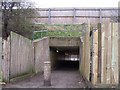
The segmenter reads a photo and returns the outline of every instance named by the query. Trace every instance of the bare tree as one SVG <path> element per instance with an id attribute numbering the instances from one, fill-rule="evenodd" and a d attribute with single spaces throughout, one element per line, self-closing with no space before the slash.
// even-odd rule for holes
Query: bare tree
<path id="1" fill-rule="evenodd" d="M 34 16 L 35 14 L 36 16 L 36 12 L 34 8 L 33 9 L 33 4 L 29 2 L 24 1 L 20 1 L 16 2 L 12 0 L 4 0 L 2 3 L 2 15 L 3 13 L 2 17 L 3 23 L 2 28 L 3 26 L 2 31 L 3 40 L 4 39 L 8 39 L 6 38 L 10 35 L 10 31 L 13 31 L 22 35 L 26 37 L 31 38 L 32 34 L 31 36 L 32 32 L 32 28 L 33 24 L 30 17 Z"/>

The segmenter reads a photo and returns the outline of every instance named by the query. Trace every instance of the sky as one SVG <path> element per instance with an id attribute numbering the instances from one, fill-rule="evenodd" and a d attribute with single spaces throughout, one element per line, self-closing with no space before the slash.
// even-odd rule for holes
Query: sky
<path id="1" fill-rule="evenodd" d="M 64 7 L 62 8 L 67 7 L 118 7 L 118 4 L 119 0 L 32 0 L 30 1 L 35 2 L 35 6 L 38 8 L 49 8 L 60 7 Z"/>

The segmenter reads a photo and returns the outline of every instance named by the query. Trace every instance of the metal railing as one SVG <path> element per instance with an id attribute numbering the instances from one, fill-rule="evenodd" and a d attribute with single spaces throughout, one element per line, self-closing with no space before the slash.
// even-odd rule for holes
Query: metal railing
<path id="1" fill-rule="evenodd" d="M 34 31 L 33 36 L 33 41 L 35 39 L 42 38 L 46 36 L 48 36 L 48 30 L 41 30 L 39 31 Z"/>

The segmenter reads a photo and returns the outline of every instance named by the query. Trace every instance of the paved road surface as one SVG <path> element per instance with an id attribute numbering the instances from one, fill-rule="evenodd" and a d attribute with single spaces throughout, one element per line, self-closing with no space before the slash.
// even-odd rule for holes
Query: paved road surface
<path id="1" fill-rule="evenodd" d="M 3 87 L 8 88 L 84 88 L 85 85 L 84 84 L 83 80 L 80 75 L 78 71 L 76 70 L 70 70 L 72 71 L 68 70 L 56 70 L 58 71 L 54 71 L 53 70 L 51 80 L 52 82 L 52 86 L 47 87 L 43 86 L 43 75 L 37 75 L 33 77 L 31 77 L 27 79 L 26 79 L 23 81 L 18 82 L 14 84 L 8 84 L 5 86 Z"/>

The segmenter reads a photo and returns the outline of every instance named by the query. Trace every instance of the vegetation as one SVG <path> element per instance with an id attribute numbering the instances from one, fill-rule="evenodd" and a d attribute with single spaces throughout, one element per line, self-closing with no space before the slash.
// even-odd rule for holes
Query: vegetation
<path id="1" fill-rule="evenodd" d="M 81 32 L 76 30 L 77 31 L 68 30 L 64 31 L 60 30 L 55 30 L 57 31 L 48 31 L 48 36 L 51 37 L 80 37 L 82 33 Z"/>
<path id="2" fill-rule="evenodd" d="M 33 38 L 35 39 L 42 38 L 46 36 L 48 36 L 48 31 L 46 31 L 42 30 L 44 31 L 34 33 L 34 37 Z"/>
<path id="3" fill-rule="evenodd" d="M 32 31 L 33 27 L 32 29 L 33 24 L 31 18 L 28 18 L 33 16 L 36 15 L 36 11 L 33 9 L 34 7 L 32 3 L 28 2 L 25 0 L 19 0 L 19 2 L 17 2 L 14 0 L 3 0 L 2 5 L 2 15 L 3 13 L 2 22 L 3 20 L 2 27 L 3 27 L 2 30 L 2 36 L 4 40 L 5 38 L 5 41 L 10 34 L 10 31 L 12 31 L 22 35 L 28 38 L 31 38 L 33 32 Z"/>
<path id="4" fill-rule="evenodd" d="M 63 24 L 36 24 L 38 25 L 34 25 L 35 30 L 82 30 L 82 25 L 78 24 L 65 24 L 67 25 Z"/>
<path id="5" fill-rule="evenodd" d="M 51 37 L 80 37 L 82 34 L 82 25 L 69 25 L 71 24 L 65 25 L 59 24 L 55 25 L 57 24 L 50 25 L 44 24 L 39 24 L 41 25 L 36 25 L 35 31 L 36 29 L 37 31 L 34 35 L 34 39 L 36 39 L 41 38 L 46 36 Z"/>
<path id="6" fill-rule="evenodd" d="M 25 0 L 2 0 L 1 4 L 0 2 L 0 7 L 3 9 L 1 10 L 0 11 L 2 11 L 2 36 L 4 40 L 8 40 L 7 39 L 9 36 L 11 31 L 15 32 L 19 34 L 28 38 L 32 39 L 33 31 L 33 24 L 31 18 L 28 18 L 33 16 L 36 15 L 36 10 L 35 12 L 34 7 L 32 3 L 28 2 Z M 0 83 L 2 80 L 2 72 L 0 69 Z"/>

